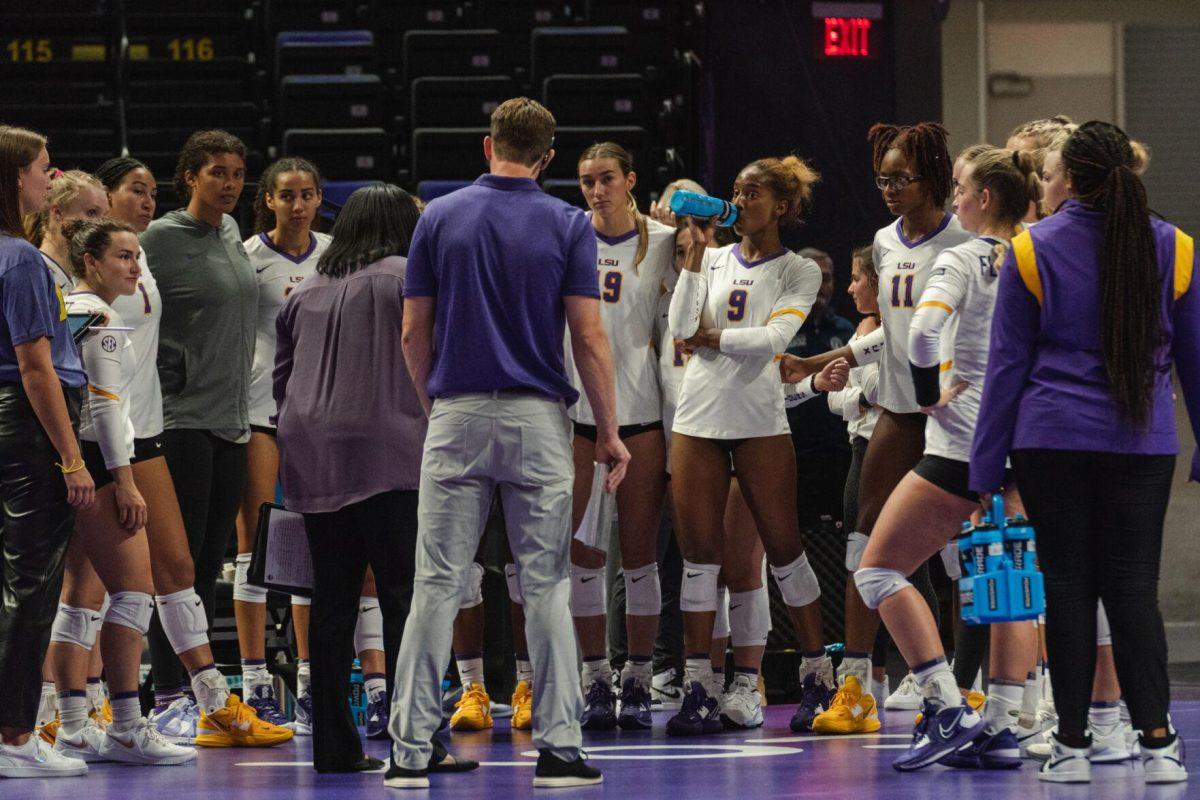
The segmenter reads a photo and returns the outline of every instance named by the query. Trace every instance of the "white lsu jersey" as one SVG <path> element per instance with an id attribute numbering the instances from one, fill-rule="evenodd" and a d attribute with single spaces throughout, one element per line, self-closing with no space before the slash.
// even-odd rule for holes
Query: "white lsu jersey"
<path id="1" fill-rule="evenodd" d="M 116 297 L 111 307 L 120 317 L 124 326 L 134 328 L 127 334 L 135 355 L 134 369 L 129 384 L 123 387 L 122 394 L 128 396 L 130 405 L 129 414 L 137 439 L 152 438 L 163 432 L 162 396 L 157 361 L 162 304 L 157 284 L 147 263 L 144 251 L 139 251 L 139 261 L 142 271 L 136 292 L 132 295 Z"/>
<path id="2" fill-rule="evenodd" d="M 136 356 L 126 331 L 108 329 L 126 327 L 119 314 L 91 290 L 72 292 L 63 299 L 69 314 L 103 314 L 108 321 L 104 326 L 86 335 L 80 346 L 81 360 L 88 378 L 88 396 L 80 415 L 80 439 L 99 443 L 106 466 L 110 469 L 129 464 L 134 452 L 134 428 L 129 416 L 131 399 L 125 388 L 132 384 L 135 370 Z"/>
<path id="3" fill-rule="evenodd" d="M 690 359 L 690 355 L 677 345 L 669 326 L 669 309 L 673 294 L 673 288 L 660 297 L 658 308 L 655 333 L 658 344 L 658 366 L 662 392 L 662 421 L 666 442 L 667 472 L 670 473 L 671 438 L 678 401 L 679 392 L 687 363 Z M 668 278 L 668 283 L 673 285 L 675 278 L 673 272 Z"/>
<path id="4" fill-rule="evenodd" d="M 737 243 L 723 248 L 705 250 L 699 273 L 683 272 L 675 290 L 670 312 L 672 321 L 699 318 L 699 327 L 750 333 L 753 328 L 765 335 L 749 352 L 741 353 L 722 340 L 723 351 L 700 347 L 686 363 L 673 430 L 690 436 L 715 439 L 738 439 L 789 434 L 777 357 L 802 324 L 818 294 L 821 282 L 821 270 L 815 262 L 786 250 L 755 262 L 745 262 Z"/>
<path id="5" fill-rule="evenodd" d="M 996 298 L 998 271 L 1007 244 L 996 238 L 980 237 L 942 252 L 936 260 L 918 306 L 920 319 L 930 319 L 932 324 L 921 327 L 934 333 L 940 321 L 939 352 L 941 385 L 947 387 L 965 381 L 969 386 L 945 407 L 935 412 L 926 428 L 925 453 L 968 463 L 979 412 L 988 358 L 991 327 Z"/>
<path id="6" fill-rule="evenodd" d="M 646 253 L 641 263 L 634 268 L 639 239 L 636 229 L 623 236 L 612 238 L 597 234 L 598 266 L 601 320 L 610 343 L 614 367 L 618 425 L 635 425 L 655 422 L 662 419 L 662 401 L 655 350 L 655 317 L 667 273 L 673 272 L 675 230 L 646 217 L 649 240 Z M 568 411 L 571 418 L 582 424 L 595 425 L 595 418 L 573 358 L 569 332 L 565 336 L 564 359 L 569 381 L 580 393 L 579 401 Z"/>
<path id="7" fill-rule="evenodd" d="M 310 248 L 298 258 L 278 249 L 264 231 L 245 241 L 244 246 L 255 272 L 258 286 L 258 310 L 255 347 L 249 391 L 249 421 L 252 426 L 274 427 L 269 418 L 276 413 L 272 377 L 275 362 L 276 340 L 276 318 L 288 294 L 307 277 L 314 273 L 320 257 L 333 240 L 325 233 L 310 232 Z"/>
<path id="8" fill-rule="evenodd" d="M 919 411 L 909 365 L 908 334 L 917 303 L 923 292 L 931 269 L 939 253 L 969 240 L 972 235 L 963 229 L 955 215 L 947 213 L 936 230 L 916 241 L 910 241 L 903 233 L 900 219 L 877 231 L 873 246 L 874 261 L 879 278 L 878 303 L 887 343 L 879 367 L 879 406 L 895 413 L 914 413 Z"/>

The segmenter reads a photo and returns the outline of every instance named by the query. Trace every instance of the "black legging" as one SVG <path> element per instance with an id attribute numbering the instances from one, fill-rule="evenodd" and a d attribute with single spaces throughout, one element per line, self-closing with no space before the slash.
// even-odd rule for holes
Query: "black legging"
<path id="1" fill-rule="evenodd" d="M 211 630 L 215 603 L 215 584 L 223 566 L 224 557 L 235 528 L 235 522 L 246 481 L 246 446 L 227 441 L 206 430 L 176 429 L 162 433 L 163 448 L 177 496 L 195 570 L 195 590 L 203 602 Z M 152 671 L 156 689 L 169 691 L 186 684 L 186 675 L 161 626 L 156 611 L 149 632 Z"/>
<path id="2" fill-rule="evenodd" d="M 1086 743 L 1087 717 L 1094 676 L 1097 599 L 1103 600 L 1110 622 L 1117 673 L 1135 729 L 1149 731 L 1166 726 L 1169 701 L 1166 638 L 1157 600 L 1163 530 L 1175 460 L 1174 455 L 1140 455 L 1030 449 L 1013 451 L 1012 462 L 1025 505 L 1037 534 L 1038 560 L 1046 585 L 1046 640 L 1059 727 L 1059 739 L 1069 746 L 1082 747 Z"/>
<path id="3" fill-rule="evenodd" d="M 66 486 L 61 471 L 53 465 L 60 459 L 34 412 L 21 384 L 0 384 L 0 548 L 2 578 L 0 590 L 0 727 L 34 730 L 41 685 L 41 671 L 62 586 L 64 557 L 73 529 L 74 511 L 67 502 Z M 65 392 L 72 423 L 77 427 L 80 398 L 78 390 Z"/>

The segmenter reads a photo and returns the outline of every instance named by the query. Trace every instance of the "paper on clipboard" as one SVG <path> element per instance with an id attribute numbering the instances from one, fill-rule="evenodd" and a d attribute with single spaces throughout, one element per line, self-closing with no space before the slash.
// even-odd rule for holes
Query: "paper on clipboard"
<path id="1" fill-rule="evenodd" d="M 607 553 L 615 509 L 615 495 L 605 492 L 605 486 L 611 469 L 607 464 L 593 463 L 593 477 L 588 504 L 579 527 L 573 537 L 583 545 Z"/>
<path id="2" fill-rule="evenodd" d="M 268 517 L 264 566 L 264 580 L 268 585 L 311 588 L 313 584 L 313 575 L 310 551 L 302 514 L 274 507 Z"/>

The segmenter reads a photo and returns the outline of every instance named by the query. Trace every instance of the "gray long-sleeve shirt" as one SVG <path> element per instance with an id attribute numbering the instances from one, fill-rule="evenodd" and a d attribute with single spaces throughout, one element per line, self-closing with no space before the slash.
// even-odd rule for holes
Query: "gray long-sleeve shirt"
<path id="1" fill-rule="evenodd" d="M 258 292 L 254 271 L 248 258 L 235 220 L 226 214 L 218 230 L 181 208 L 155 220 L 141 236 L 141 244 L 153 269 L 163 303 L 157 364 L 162 387 L 165 429 L 201 429 L 238 442 L 249 430 L 249 380 L 254 351 Z"/>

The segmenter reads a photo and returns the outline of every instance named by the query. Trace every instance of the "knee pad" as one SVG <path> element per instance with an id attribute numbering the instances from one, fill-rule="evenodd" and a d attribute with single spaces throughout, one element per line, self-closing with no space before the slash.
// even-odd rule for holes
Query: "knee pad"
<path id="1" fill-rule="evenodd" d="M 512 563 L 507 563 L 504 568 L 507 587 L 511 602 L 518 605 L 524 605 L 524 599 L 520 584 L 519 575 L 516 565 Z"/>
<path id="2" fill-rule="evenodd" d="M 305 606 L 303 607 L 311 606 L 311 597 L 308 597 L 300 595 L 290 595 L 290 602 L 292 606 Z"/>
<path id="3" fill-rule="evenodd" d="M 90 651 L 93 647 L 104 616 L 98 611 L 87 608 L 77 608 L 60 603 L 53 622 L 50 641 L 76 645 Z"/>
<path id="4" fill-rule="evenodd" d="M 182 653 L 208 643 L 206 614 L 201 599 L 191 587 L 169 595 L 157 595 L 155 599 L 161 624 L 165 634 L 175 653 Z"/>
<path id="5" fill-rule="evenodd" d="M 570 602 L 571 614 L 575 617 L 589 617 L 600 616 L 606 614 L 605 568 L 589 569 L 572 564 L 570 568 L 571 588 Z"/>
<path id="6" fill-rule="evenodd" d="M 962 577 L 961 561 L 959 555 L 959 549 L 957 541 L 951 540 L 940 552 L 940 556 L 946 573 L 950 580 L 955 581 Z"/>
<path id="7" fill-rule="evenodd" d="M 638 616 L 658 616 L 661 612 L 662 601 L 661 596 L 661 587 L 657 563 L 653 562 L 642 567 L 624 572 L 624 579 L 626 598 L 626 614 Z"/>
<path id="8" fill-rule="evenodd" d="M 858 569 L 863 554 L 870 538 L 866 534 L 855 531 L 848 534 L 847 539 L 845 565 L 847 570 L 853 573 Z"/>
<path id="9" fill-rule="evenodd" d="M 485 569 L 479 563 L 473 562 L 468 569 L 468 574 L 460 604 L 460 609 L 465 609 L 477 607 L 483 603 L 482 584 Z"/>
<path id="10" fill-rule="evenodd" d="M 233 598 L 239 601 L 260 604 L 265 604 L 267 599 L 267 589 L 250 584 L 246 581 L 252 554 L 248 553 L 239 553 L 235 561 L 235 578 L 233 586 Z"/>
<path id="11" fill-rule="evenodd" d="M 697 564 L 684 559 L 680 596 L 680 610 L 686 612 L 707 612 L 718 611 L 718 579 L 721 565 L 711 564 Z"/>
<path id="12" fill-rule="evenodd" d="M 802 553 L 799 558 L 787 565 L 770 567 L 774 576 L 785 604 L 795 609 L 811 604 L 820 598 L 821 593 L 818 580 L 808 560 L 806 553 Z"/>
<path id="13" fill-rule="evenodd" d="M 760 588 L 746 592 L 729 593 L 729 621 L 731 644 L 736 647 L 749 646 L 765 646 L 771 627 L 771 620 L 768 590 L 765 585 Z"/>
<path id="14" fill-rule="evenodd" d="M 360 597 L 359 612 L 354 632 L 355 652 L 360 653 L 371 650 L 384 651 L 383 628 L 383 620 L 378 598 L 364 596 Z"/>
<path id="15" fill-rule="evenodd" d="M 1112 641 L 1111 629 L 1106 611 L 1102 602 L 1098 602 L 1097 611 L 1096 634 L 1096 642 L 1097 646 L 1112 646 Z"/>
<path id="16" fill-rule="evenodd" d="M 111 605 L 111 597 L 106 591 L 102 605 L 99 612 L 102 622 Z"/>
<path id="17" fill-rule="evenodd" d="M 884 599 L 911 585 L 905 576 L 897 570 L 882 568 L 861 568 L 854 573 L 854 581 L 865 605 L 872 610 L 876 610 Z"/>
<path id="18" fill-rule="evenodd" d="M 727 588 L 719 585 L 717 592 L 716 610 L 712 635 L 712 639 L 729 639 L 731 632 L 730 617 L 729 608 L 730 610 L 729 594 Z"/>
<path id="19" fill-rule="evenodd" d="M 121 592 L 111 595 L 111 604 L 104 618 L 105 624 L 118 624 L 134 630 L 144 635 L 148 630 L 155 606 L 153 597 L 149 593 L 129 591 L 131 592 Z"/>

